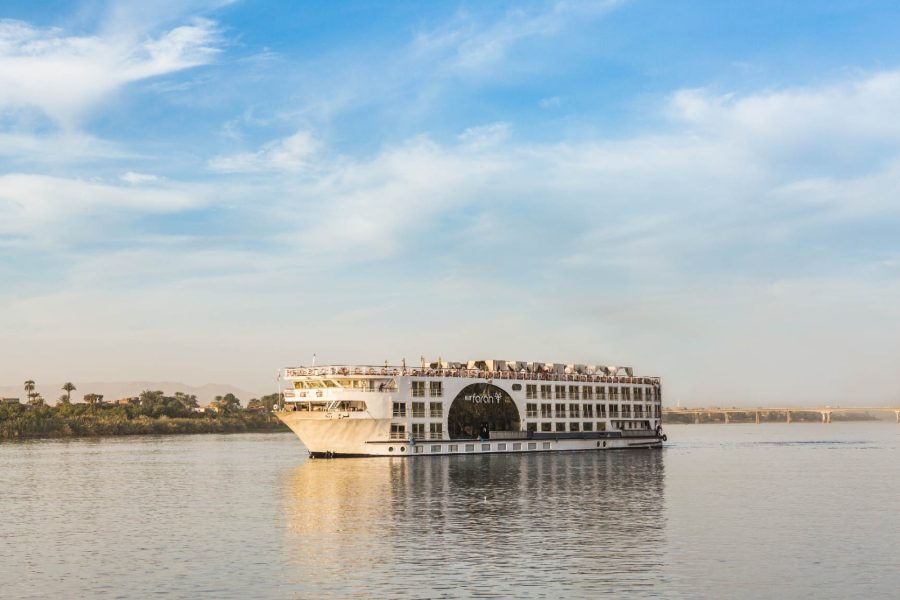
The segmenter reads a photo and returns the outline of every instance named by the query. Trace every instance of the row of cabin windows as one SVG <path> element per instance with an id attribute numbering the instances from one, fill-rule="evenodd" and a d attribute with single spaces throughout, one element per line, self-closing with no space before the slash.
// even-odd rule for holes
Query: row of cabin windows
<path id="1" fill-rule="evenodd" d="M 526 423 L 526 431 L 533 432 L 589 432 L 606 430 L 606 422 L 595 423 L 590 421 L 583 422 L 544 422 L 540 423 L 530 422 Z M 443 439 L 443 430 L 442 423 L 432 423 L 428 424 L 420 423 L 412 423 L 408 434 L 415 439 Z M 390 435 L 391 439 L 408 439 L 406 424 L 391 424 Z M 632 422 L 612 422 L 613 427 L 620 429 L 640 429 L 651 427 L 649 422 L 638 423 Z"/>
<path id="2" fill-rule="evenodd" d="M 439 397 L 443 396 L 443 386 L 441 381 L 411 381 L 412 397 L 424 397 L 427 395 L 431 397 Z M 426 395 L 426 387 L 428 392 Z"/>
<path id="3" fill-rule="evenodd" d="M 411 402 L 413 418 L 443 418 L 443 402 L 432 402 L 428 403 L 428 410 L 426 414 L 426 402 Z M 403 402 L 392 402 L 392 417 L 407 417 L 407 403 Z"/>
<path id="4" fill-rule="evenodd" d="M 426 430 L 426 423 L 413 423 L 410 430 L 410 434 L 413 438 L 424 439 L 442 439 L 443 435 L 443 427 L 442 423 L 429 423 Z M 402 424 L 392 423 L 390 433 L 391 439 L 406 439 L 407 435 L 406 425 Z"/>
<path id="5" fill-rule="evenodd" d="M 593 423 L 589 421 L 584 422 L 544 422 L 540 423 L 530 422 L 526 423 L 526 430 L 530 432 L 583 432 L 606 431 L 606 422 Z M 611 426 L 616 429 L 651 429 L 649 421 L 638 422 L 626 421 L 614 421 Z"/>
<path id="6" fill-rule="evenodd" d="M 540 423 L 530 422 L 526 423 L 526 430 L 530 432 L 581 432 L 606 431 L 606 422 L 595 423 L 590 421 L 584 422 L 557 422 L 553 423 L 547 422 Z"/>
<path id="7" fill-rule="evenodd" d="M 537 399 L 539 394 L 541 399 L 580 399 L 591 400 L 595 398 L 599 400 L 607 400 L 607 386 L 553 385 L 526 384 L 526 399 Z M 643 401 L 660 400 L 661 396 L 658 388 L 625 387 L 609 386 L 608 395 L 610 400 Z M 443 397 L 443 381 L 411 381 L 411 397 Z"/>
<path id="8" fill-rule="evenodd" d="M 619 405 L 568 403 L 543 403 L 539 405 L 535 403 L 526 403 L 526 418 L 582 418 L 591 418 L 622 417 L 627 418 L 660 417 L 660 405 Z M 416 418 L 443 418 L 443 402 L 419 402 L 413 401 L 411 405 L 411 417 Z M 405 418 L 407 414 L 407 402 L 392 402 L 392 417 Z"/>
<path id="9" fill-rule="evenodd" d="M 576 400 L 580 399 L 591 400 L 595 398 L 599 400 L 607 400 L 607 386 L 548 385 L 526 384 L 526 399 L 563 399 L 567 398 Z M 659 400 L 661 396 L 657 388 L 623 387 L 609 386 L 608 391 L 610 400 L 644 401 Z"/>
<path id="10" fill-rule="evenodd" d="M 600 404 L 558 403 L 554 404 L 546 403 L 540 404 L 540 411 L 537 403 L 526 403 L 526 418 L 540 418 L 544 419 L 553 418 L 594 418 L 595 414 L 597 418 L 616 417 L 632 418 L 655 417 L 660 417 L 660 405 L 612 405 Z"/>

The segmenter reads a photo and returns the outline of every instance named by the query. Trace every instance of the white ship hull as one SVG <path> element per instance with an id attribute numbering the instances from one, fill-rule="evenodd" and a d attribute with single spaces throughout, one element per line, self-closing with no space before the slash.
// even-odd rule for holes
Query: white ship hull
<path id="1" fill-rule="evenodd" d="M 423 368 L 417 369 L 338 366 L 286 369 L 285 378 L 292 386 L 284 391 L 285 407 L 275 414 L 299 437 L 313 456 L 332 457 L 355 456 L 406 456 L 489 453 L 604 450 L 661 447 L 665 438 L 660 428 L 661 398 L 658 379 L 614 374 L 621 370 L 590 373 L 579 365 L 569 367 L 574 372 L 563 372 L 562 364 L 557 372 L 518 372 L 512 369 Z"/>

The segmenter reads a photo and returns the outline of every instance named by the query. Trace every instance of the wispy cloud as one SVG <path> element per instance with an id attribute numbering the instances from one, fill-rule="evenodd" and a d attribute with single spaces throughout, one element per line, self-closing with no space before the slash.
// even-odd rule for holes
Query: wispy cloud
<path id="1" fill-rule="evenodd" d="M 309 168 L 312 160 L 320 146 L 319 142 L 308 132 L 300 131 L 288 137 L 267 143 L 254 152 L 247 152 L 213 157 L 209 162 L 209 166 L 212 170 L 227 173 L 246 173 L 272 171 L 299 172 Z"/>
<path id="2" fill-rule="evenodd" d="M 38 28 L 23 22 L 7 20 L 0 21 L 0 111 L 10 111 L 36 109 L 65 128 L 74 128 L 82 117 L 102 100 L 127 83 L 175 72 L 211 62 L 217 52 L 218 32 L 215 22 L 205 19 L 194 19 L 190 24 L 179 26 L 152 37 L 135 40 L 126 35 L 72 35 L 58 28 Z"/>
<path id="3" fill-rule="evenodd" d="M 123 186 L 105 182 L 41 175 L 19 174 L 0 175 L 0 237 L 7 236 L 15 240 L 15 245 L 25 248 L 69 247 L 91 243 L 108 243 L 125 239 L 135 233 L 127 224 L 145 215 L 172 213 L 198 207 L 208 202 L 209 198 L 200 187 L 189 184 L 159 184 L 151 186 Z"/>
<path id="4" fill-rule="evenodd" d="M 479 18 L 469 13 L 460 13 L 452 22 L 434 30 L 421 31 L 416 37 L 413 46 L 414 51 L 426 56 L 445 55 L 448 66 L 453 70 L 468 71 L 479 71 L 489 68 L 505 58 L 514 47 L 535 38 L 544 38 L 561 34 L 573 20 L 599 17 L 626 3 L 627 0 L 590 0 L 586 1 L 562 1 L 545 4 L 535 9 L 518 7 L 510 10 L 498 19 Z"/>

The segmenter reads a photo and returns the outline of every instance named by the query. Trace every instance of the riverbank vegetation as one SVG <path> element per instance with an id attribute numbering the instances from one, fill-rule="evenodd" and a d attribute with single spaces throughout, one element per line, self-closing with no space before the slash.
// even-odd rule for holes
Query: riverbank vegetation
<path id="1" fill-rule="evenodd" d="M 0 439 L 54 438 L 94 436 L 161 434 L 227 433 L 271 431 L 287 431 L 286 427 L 271 413 L 279 398 L 274 394 L 251 400 L 245 408 L 233 394 L 216 397 L 209 407 L 199 408 L 196 396 L 178 393 L 168 397 L 162 391 L 145 390 L 139 397 L 122 399 L 115 402 L 104 402 L 101 395 L 85 394 L 85 403 L 70 403 L 70 389 L 55 406 L 46 405 L 42 400 L 30 396 L 27 405 L 16 402 L 0 402 Z"/>

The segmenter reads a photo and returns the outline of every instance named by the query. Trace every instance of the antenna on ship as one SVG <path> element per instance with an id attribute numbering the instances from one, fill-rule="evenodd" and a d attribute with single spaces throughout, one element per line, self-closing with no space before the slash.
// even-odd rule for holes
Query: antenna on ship
<path id="1" fill-rule="evenodd" d="M 316 355 L 314 352 L 312 360 L 312 366 L 315 366 L 316 362 Z"/>
<path id="2" fill-rule="evenodd" d="M 282 372 L 280 368 L 276 372 L 276 380 L 275 378 L 276 385 L 275 406 L 277 406 L 278 410 L 283 410 L 284 406 L 284 401 L 281 389 L 281 376 Z"/>

